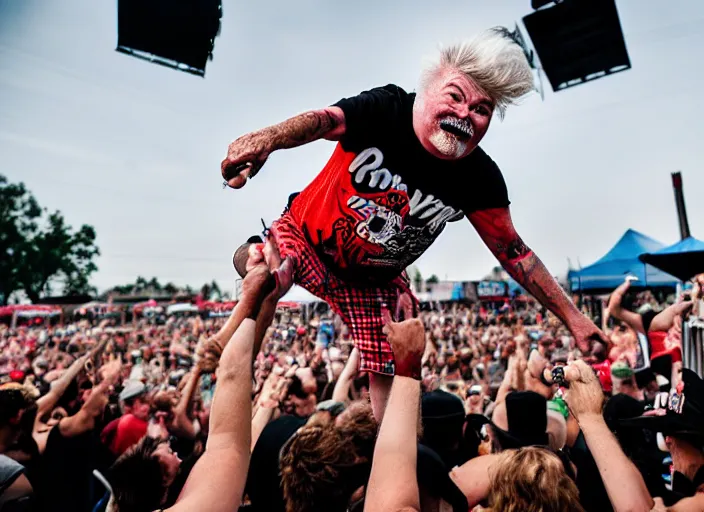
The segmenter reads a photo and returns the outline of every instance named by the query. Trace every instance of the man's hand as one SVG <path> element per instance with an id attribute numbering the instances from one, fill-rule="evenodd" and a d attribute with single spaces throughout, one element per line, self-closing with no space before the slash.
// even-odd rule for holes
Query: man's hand
<path id="1" fill-rule="evenodd" d="M 205 374 L 209 374 L 214 373 L 217 369 L 219 363 L 219 359 L 221 352 L 217 353 L 213 351 L 205 349 L 204 351 L 200 346 L 199 348 L 201 352 L 196 354 L 198 358 L 196 364 L 201 373 Z M 206 344 L 212 341 L 213 340 L 207 340 Z"/>
<path id="2" fill-rule="evenodd" d="M 100 368 L 100 373 L 102 381 L 108 383 L 108 385 L 112 385 L 116 382 L 120 375 L 122 370 L 122 363 L 120 359 L 116 359 L 107 363 Z"/>
<path id="3" fill-rule="evenodd" d="M 284 379 L 275 372 L 272 371 L 264 382 L 260 396 L 259 403 L 261 407 L 268 408 L 277 408 L 280 403 L 280 393 L 284 384 Z"/>
<path id="4" fill-rule="evenodd" d="M 549 362 L 545 357 L 540 354 L 538 350 L 535 350 L 531 352 L 527 365 L 525 373 L 526 377 L 526 388 L 527 390 L 536 392 L 544 396 L 548 400 L 552 398 L 553 394 L 553 388 L 546 385 L 540 377 L 546 370 L 549 371 Z"/>
<path id="5" fill-rule="evenodd" d="M 249 272 L 243 281 L 242 288 L 242 296 L 239 303 L 244 309 L 246 317 L 255 319 L 258 313 L 262 303 L 267 296 L 276 290 L 276 281 L 266 265 L 263 264 L 256 267 Z"/>
<path id="6" fill-rule="evenodd" d="M 323 109 L 306 112 L 273 126 L 242 136 L 229 145 L 227 156 L 221 165 L 221 173 L 228 186 L 235 188 L 240 188 L 245 185 L 248 178 L 254 177 L 266 161 L 269 155 L 275 150 L 293 148 L 323 138 L 330 140 L 338 140 L 345 132 L 345 121 L 343 111 L 338 107 L 327 107 Z"/>
<path id="7" fill-rule="evenodd" d="M 618 299 L 618 303 L 619 307 L 624 294 L 630 289 L 632 280 L 627 278 L 623 283 L 616 288 L 612 293 L 610 303 L 614 301 L 614 299 Z"/>
<path id="8" fill-rule="evenodd" d="M 150 422 L 147 428 L 147 435 L 150 437 L 163 440 L 167 440 L 169 437 L 169 432 L 163 415 L 158 415 L 155 422 Z"/>
<path id="9" fill-rule="evenodd" d="M 272 150 L 271 146 L 271 142 L 264 132 L 256 132 L 242 136 L 230 144 L 228 150 L 228 154 L 221 164 L 221 173 L 228 186 L 232 188 L 238 189 L 244 186 L 249 178 L 255 176 L 264 164 Z"/>
<path id="10" fill-rule="evenodd" d="M 601 415 L 604 399 L 604 395 L 599 381 L 593 369 L 584 362 L 579 360 L 572 363 L 564 369 L 565 379 L 569 384 L 569 388 L 565 396 L 565 400 L 568 406 L 570 411 L 579 423 L 581 418 L 591 415 Z"/>
<path id="11" fill-rule="evenodd" d="M 394 322 L 389 311 L 384 307 L 383 314 L 385 325 L 383 330 L 387 337 L 394 354 L 396 369 L 396 375 L 410 377 L 417 380 L 421 379 L 422 358 L 425 348 L 425 330 L 422 322 L 417 318 L 412 318 L 412 313 L 406 312 L 406 320 L 399 323 Z"/>
<path id="12" fill-rule="evenodd" d="M 568 328 L 572 334 L 580 351 L 586 355 L 591 353 L 594 342 L 603 343 L 607 348 L 610 342 L 607 336 L 590 320 L 586 317 L 581 315 L 567 325 Z"/>
<path id="13" fill-rule="evenodd" d="M 217 368 L 219 360 L 223 350 L 223 344 L 216 336 L 212 336 L 206 339 L 201 338 L 198 343 L 195 349 L 196 361 L 196 366 L 200 369 L 201 373 L 206 374 L 214 373 Z"/>

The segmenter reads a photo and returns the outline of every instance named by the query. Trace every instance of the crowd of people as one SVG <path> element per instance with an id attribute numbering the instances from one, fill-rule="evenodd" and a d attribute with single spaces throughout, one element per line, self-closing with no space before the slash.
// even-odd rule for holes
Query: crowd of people
<path id="1" fill-rule="evenodd" d="M 87 320 L 58 326 L 0 327 L 0 454 L 0 510 L 107 511 L 203 510 L 322 511 L 373 510 L 521 510 L 704 510 L 704 421 L 704 381 L 682 367 L 680 342 L 683 314 L 697 315 L 703 279 L 670 306 L 657 304 L 650 292 L 631 293 L 629 280 L 611 294 L 600 319 L 611 344 L 594 343 L 588 352 L 580 350 L 564 326 L 535 302 L 427 305 L 416 315 L 409 302 L 385 313 L 385 330 L 395 354 L 396 373 L 383 417 L 375 417 L 369 402 L 369 374 L 359 371 L 360 358 L 346 325 L 328 311 L 309 319 L 291 310 L 276 310 L 277 295 L 267 270 L 247 274 L 241 299 L 228 319 L 203 319 L 198 316 L 143 319 L 128 327 Z"/>

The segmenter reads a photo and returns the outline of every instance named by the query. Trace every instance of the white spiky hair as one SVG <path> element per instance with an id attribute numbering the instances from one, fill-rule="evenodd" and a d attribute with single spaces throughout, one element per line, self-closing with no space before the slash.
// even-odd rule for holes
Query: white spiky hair
<path id="1" fill-rule="evenodd" d="M 508 106 L 514 104 L 523 96 L 535 89 L 533 74 L 522 48 L 516 43 L 507 28 L 496 27 L 482 33 L 470 41 L 441 48 L 439 58 L 424 70 L 420 86 L 421 91 L 441 72 L 447 69 L 454 69 L 466 75 L 495 102 L 497 111 L 502 119 Z"/>

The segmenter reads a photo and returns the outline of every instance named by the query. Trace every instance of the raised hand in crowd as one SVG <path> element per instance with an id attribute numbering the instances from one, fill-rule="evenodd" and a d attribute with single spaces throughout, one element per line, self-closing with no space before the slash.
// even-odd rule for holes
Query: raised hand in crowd
<path id="1" fill-rule="evenodd" d="M 576 419 L 583 433 L 588 447 L 593 456 L 612 505 L 616 512 L 637 511 L 650 511 L 654 505 L 644 481 L 636 467 L 623 452 L 617 440 L 606 424 L 602 412 L 604 397 L 602 389 L 594 370 L 582 361 L 576 361 L 565 368 L 564 375 L 569 387 L 565 395 L 565 400 L 571 413 Z"/>
<path id="2" fill-rule="evenodd" d="M 360 355 L 359 351 L 356 347 L 352 349 L 344 368 L 338 379 L 333 392 L 332 400 L 338 402 L 349 402 L 350 390 L 353 380 L 357 377 L 360 361 Z"/>
<path id="3" fill-rule="evenodd" d="M 218 371 L 218 384 L 211 409 L 209 435 L 205 451 L 193 469 L 176 504 L 168 510 L 173 512 L 199 510 L 231 512 L 241 504 L 249 461 L 251 442 L 251 420 L 252 362 L 255 355 L 256 319 L 267 296 L 275 291 L 275 284 L 268 268 L 261 266 L 251 271 L 244 280 L 242 297 L 236 308 L 242 308 L 243 320 L 223 350 Z"/>
<path id="4" fill-rule="evenodd" d="M 416 475 L 417 441 L 419 429 L 420 389 L 422 358 L 425 347 L 425 330 L 422 322 L 407 311 L 406 320 L 398 323 L 393 321 L 389 312 L 385 311 L 385 331 L 394 354 L 396 370 L 390 394 L 376 444 L 364 511 L 420 511 L 420 498 Z"/>

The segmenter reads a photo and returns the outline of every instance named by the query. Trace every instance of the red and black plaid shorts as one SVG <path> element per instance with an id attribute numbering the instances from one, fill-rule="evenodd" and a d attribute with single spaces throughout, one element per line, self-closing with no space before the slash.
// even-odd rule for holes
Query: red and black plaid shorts
<path id="1" fill-rule="evenodd" d="M 281 258 L 291 258 L 294 269 L 294 282 L 328 303 L 350 329 L 355 345 L 359 349 L 361 357 L 360 370 L 389 375 L 394 375 L 394 364 L 393 353 L 383 330 L 382 303 L 393 313 L 396 309 L 399 297 L 403 293 L 407 293 L 415 300 L 405 273 L 391 281 L 382 285 L 367 285 L 351 284 L 334 275 L 322 262 L 309 242 L 308 242 L 290 213 L 286 212 L 272 226 L 270 232 L 276 242 Z"/>

